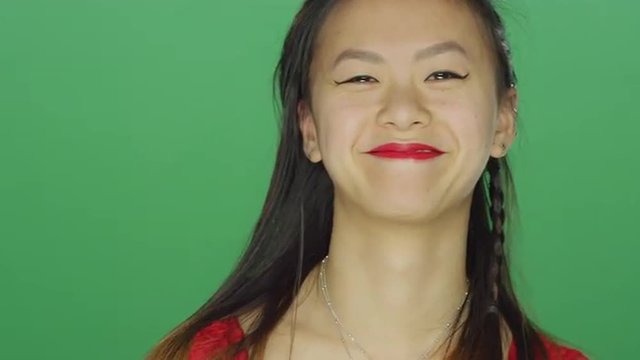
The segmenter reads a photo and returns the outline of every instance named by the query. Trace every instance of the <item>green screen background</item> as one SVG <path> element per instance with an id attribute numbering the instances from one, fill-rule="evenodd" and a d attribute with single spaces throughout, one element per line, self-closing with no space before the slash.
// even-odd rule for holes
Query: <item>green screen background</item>
<path id="1" fill-rule="evenodd" d="M 282 38 L 300 0 L 181 0 L 1 0 L 0 13 L 0 359 L 139 359 L 158 339 L 202 304 L 215 290 L 239 256 L 262 204 L 273 165 L 277 129 L 269 85 Z M 628 0 L 512 0 L 504 7 L 520 79 L 521 123 L 518 142 L 512 152 L 523 225 L 514 245 L 513 269 L 518 292 L 532 317 L 550 332 L 583 349 L 595 359 L 637 359 L 638 313 L 639 192 L 639 70 L 640 2 Z"/>

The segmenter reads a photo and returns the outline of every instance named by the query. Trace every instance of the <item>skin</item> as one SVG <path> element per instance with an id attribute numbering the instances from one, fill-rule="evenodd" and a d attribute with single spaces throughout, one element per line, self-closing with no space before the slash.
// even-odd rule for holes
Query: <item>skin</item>
<path id="1" fill-rule="evenodd" d="M 471 10 L 459 2 L 443 0 L 351 0 L 340 3 L 329 16 L 320 33 L 311 69 L 311 101 L 299 103 L 299 122 L 304 141 L 304 150 L 310 161 L 323 163 L 335 186 L 334 224 L 327 267 L 327 279 L 333 304 L 342 322 L 374 359 L 416 359 L 440 333 L 445 323 L 450 320 L 466 289 L 465 264 L 467 235 L 472 191 L 490 157 L 503 157 L 514 139 L 517 96 L 514 88 L 498 99 L 495 77 L 495 58 L 480 21 Z M 290 334 L 295 314 L 295 337 L 292 359 L 348 359 L 331 316 L 318 289 L 316 267 L 305 280 L 299 298 L 270 337 L 264 354 L 267 360 L 288 358 L 291 342 Z M 387 142 L 419 142 L 433 145 L 446 152 L 443 156 L 425 161 L 383 159 L 366 154 L 369 149 Z M 375 62 L 371 57 L 348 58 L 336 64 L 336 60 L 347 48 L 377 53 Z M 510 334 L 505 328 L 503 338 L 506 353 L 510 342 Z M 440 46 L 441 51 L 433 53 L 434 46 L 443 42 L 457 46 Z M 422 49 L 425 56 L 416 61 L 415 57 Z M 356 349 L 351 347 L 354 358 L 361 358 Z M 441 358 L 444 352 L 438 352 L 434 358 Z"/>

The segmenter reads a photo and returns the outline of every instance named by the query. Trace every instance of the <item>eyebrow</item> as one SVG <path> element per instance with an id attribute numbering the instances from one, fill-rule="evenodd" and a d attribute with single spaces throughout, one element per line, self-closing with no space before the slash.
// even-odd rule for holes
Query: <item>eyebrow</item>
<path id="1" fill-rule="evenodd" d="M 458 52 L 468 58 L 468 54 L 462 45 L 455 41 L 446 41 L 440 43 L 434 44 L 417 51 L 414 56 L 414 61 L 418 61 L 448 52 Z M 375 52 L 367 50 L 349 48 L 343 51 L 337 56 L 333 63 L 333 69 L 341 62 L 348 59 L 354 59 L 377 64 L 384 63 L 384 59 L 383 56 Z"/>

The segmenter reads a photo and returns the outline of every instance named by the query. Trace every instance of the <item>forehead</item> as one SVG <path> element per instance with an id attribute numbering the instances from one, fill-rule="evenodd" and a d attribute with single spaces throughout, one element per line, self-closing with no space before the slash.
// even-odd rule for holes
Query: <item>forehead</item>
<path id="1" fill-rule="evenodd" d="M 454 41 L 462 45 L 471 57 L 481 61 L 486 60 L 487 41 L 481 21 L 462 0 L 344 0 L 338 2 L 325 21 L 319 34 L 316 45 L 319 56 L 332 56 L 346 48 L 367 48 L 390 54 L 402 55 L 413 51 L 426 45 L 447 41 Z"/>

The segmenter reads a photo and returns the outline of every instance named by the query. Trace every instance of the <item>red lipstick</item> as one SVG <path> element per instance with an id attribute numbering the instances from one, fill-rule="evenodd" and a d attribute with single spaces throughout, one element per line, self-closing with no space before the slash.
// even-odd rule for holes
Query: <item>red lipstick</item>
<path id="1" fill-rule="evenodd" d="M 378 157 L 400 159 L 408 159 L 425 160 L 434 158 L 445 153 L 445 152 L 435 147 L 426 144 L 416 143 L 388 143 L 377 147 L 367 152 L 369 154 Z"/>

